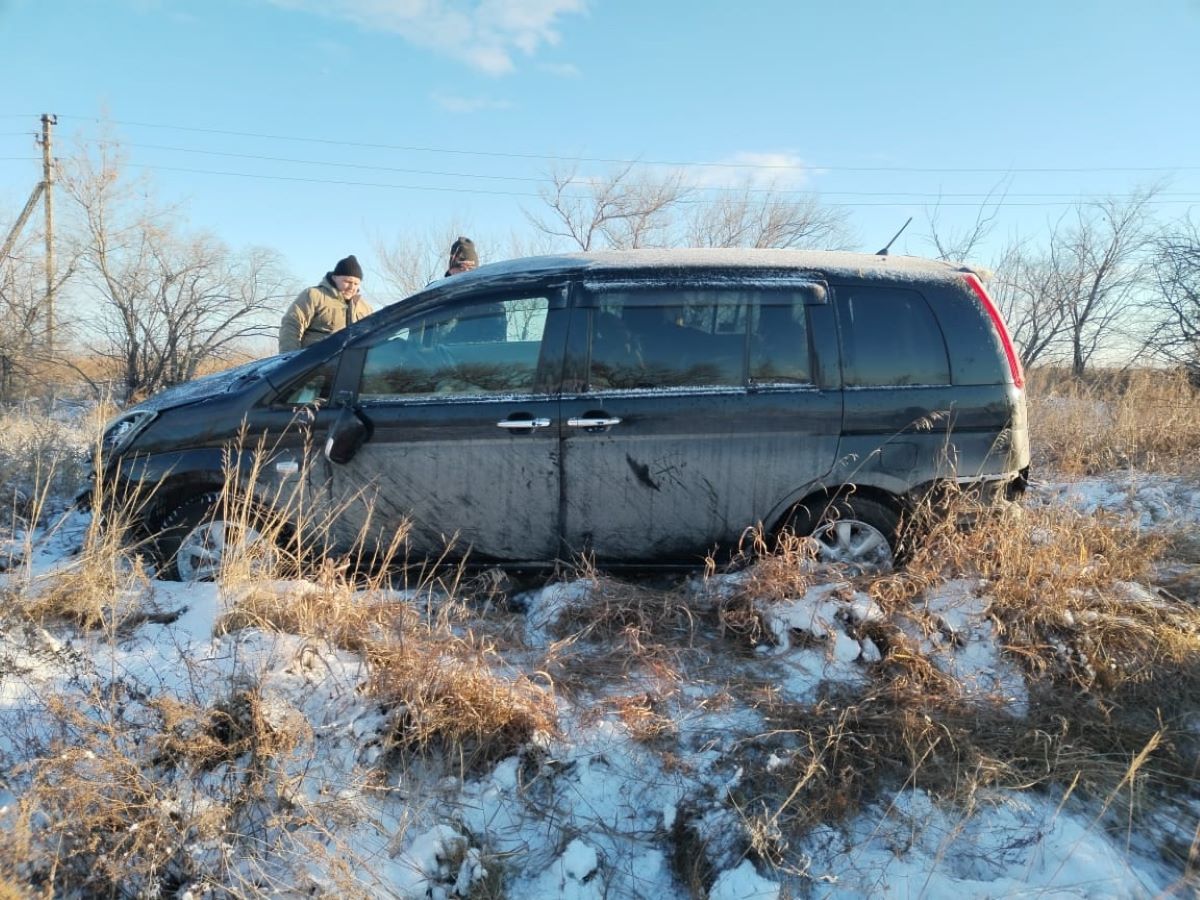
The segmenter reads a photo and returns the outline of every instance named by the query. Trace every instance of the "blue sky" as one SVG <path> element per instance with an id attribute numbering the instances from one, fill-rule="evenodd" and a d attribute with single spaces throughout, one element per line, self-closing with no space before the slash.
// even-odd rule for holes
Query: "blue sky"
<path id="1" fill-rule="evenodd" d="M 1042 232 L 1073 200 L 1165 181 L 1157 213 L 1166 220 L 1200 206 L 1200 0 L 1012 0 L 1003 4 L 932 2 L 618 2 L 614 0 L 123 0 L 63 2 L 0 0 L 0 28 L 9 73 L 0 107 L 0 211 L 6 229 L 41 173 L 31 136 L 41 112 L 57 113 L 60 153 L 106 118 L 127 148 L 131 172 L 149 175 L 162 201 L 183 201 L 193 227 L 214 232 L 235 246 L 262 244 L 279 250 L 300 282 L 317 278 L 340 256 L 354 251 L 372 273 L 372 239 L 457 224 L 482 237 L 529 230 L 523 209 L 539 210 L 538 179 L 575 158 L 581 175 L 611 173 L 619 159 L 680 164 L 714 186 L 750 173 L 847 208 L 861 249 L 874 251 L 911 215 L 916 219 L 896 249 L 927 254 L 925 218 L 941 194 L 943 228 L 959 227 L 974 217 L 981 197 L 1001 184 L 1007 192 L 994 239 Z M 793 165 L 792 169 L 697 168 L 702 163 Z"/>

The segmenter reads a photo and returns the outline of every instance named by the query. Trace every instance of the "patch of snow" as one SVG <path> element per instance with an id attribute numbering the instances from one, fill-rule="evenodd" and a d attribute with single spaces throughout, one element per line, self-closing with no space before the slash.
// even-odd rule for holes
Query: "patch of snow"
<path id="1" fill-rule="evenodd" d="M 780 895 L 780 886 L 776 883 L 760 876 L 749 860 L 745 860 L 735 868 L 724 871 L 717 877 L 708 895 L 710 900 L 759 900 L 776 900 Z"/>

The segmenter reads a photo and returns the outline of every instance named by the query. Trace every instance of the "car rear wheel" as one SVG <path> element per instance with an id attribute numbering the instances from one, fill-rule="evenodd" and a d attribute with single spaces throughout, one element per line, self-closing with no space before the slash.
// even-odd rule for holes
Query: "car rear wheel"
<path id="1" fill-rule="evenodd" d="M 795 533 L 810 535 L 816 542 L 817 555 L 821 561 L 844 566 L 858 573 L 890 571 L 896 564 L 899 542 L 900 520 L 898 513 L 888 505 L 863 497 L 838 498 L 810 509 L 802 508 L 792 522 Z"/>
<path id="2" fill-rule="evenodd" d="M 267 540 L 251 517 L 224 514 L 220 493 L 211 492 L 187 499 L 167 512 L 161 520 L 156 541 L 161 578 L 186 582 L 215 581 L 225 566 L 233 559 Z M 273 556 L 273 551 L 267 551 L 263 563 L 268 566 Z"/>

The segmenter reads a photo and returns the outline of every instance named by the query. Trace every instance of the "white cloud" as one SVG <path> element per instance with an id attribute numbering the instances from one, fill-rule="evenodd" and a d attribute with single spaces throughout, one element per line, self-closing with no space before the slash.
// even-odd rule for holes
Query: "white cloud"
<path id="1" fill-rule="evenodd" d="M 487 97 L 464 97 L 438 92 L 434 92 L 430 97 L 436 104 L 451 112 L 458 113 L 472 113 L 487 110 L 506 110 L 512 108 L 511 102 L 504 100 L 498 100 Z"/>
<path id="2" fill-rule="evenodd" d="M 532 55 L 543 45 L 556 45 L 561 39 L 556 25 L 563 16 L 586 11 L 586 0 L 267 0 L 278 7 L 315 13 L 347 21 L 367 29 L 391 32 L 414 44 L 462 61 L 486 74 L 501 75 L 514 71 L 514 54 Z"/>
<path id="3" fill-rule="evenodd" d="M 692 172 L 692 180 L 701 185 L 709 187 L 750 186 L 760 188 L 795 189 L 805 187 L 819 170 L 809 166 L 796 154 L 788 152 L 764 152 L 742 151 L 720 160 L 715 161 L 713 165 L 699 167 Z"/>
<path id="4" fill-rule="evenodd" d="M 555 76 L 565 78 L 573 78 L 578 77 L 582 74 L 578 67 L 570 63 L 542 63 L 537 67 L 542 71 Z"/>

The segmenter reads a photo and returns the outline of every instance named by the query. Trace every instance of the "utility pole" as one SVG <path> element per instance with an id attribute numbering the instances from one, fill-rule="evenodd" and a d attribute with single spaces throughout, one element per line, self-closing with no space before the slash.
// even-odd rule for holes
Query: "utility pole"
<path id="1" fill-rule="evenodd" d="M 55 339 L 55 307 L 54 289 L 55 267 L 53 235 L 53 194 L 54 172 L 51 149 L 52 145 L 52 126 L 57 124 L 57 116 L 52 114 L 43 114 L 41 118 L 42 128 L 41 144 L 43 152 L 43 187 L 45 229 L 46 327 L 46 344 L 48 352 L 53 352 Z"/>

